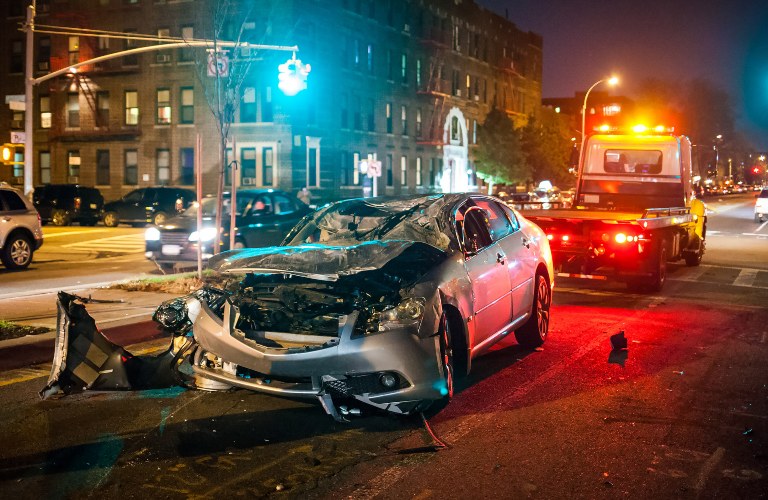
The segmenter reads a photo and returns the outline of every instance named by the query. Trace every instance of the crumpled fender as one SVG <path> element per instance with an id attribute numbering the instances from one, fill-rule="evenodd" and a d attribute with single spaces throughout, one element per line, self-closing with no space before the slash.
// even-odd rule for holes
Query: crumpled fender
<path id="1" fill-rule="evenodd" d="M 59 393 L 69 394 L 86 390 L 138 390 L 166 388 L 186 384 L 176 369 L 184 354 L 191 345 L 192 340 L 176 337 L 167 350 L 157 355 L 135 356 L 123 348 L 109 341 L 99 330 L 94 320 L 86 310 L 80 297 L 59 291 L 57 303 L 57 330 L 54 357 L 49 380 L 39 394 L 43 400 Z M 180 340 L 184 343 L 180 346 L 175 344 Z"/>

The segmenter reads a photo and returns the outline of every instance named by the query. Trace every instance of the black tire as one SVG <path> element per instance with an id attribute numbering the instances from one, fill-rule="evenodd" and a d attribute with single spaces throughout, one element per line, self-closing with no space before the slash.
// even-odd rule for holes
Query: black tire
<path id="1" fill-rule="evenodd" d="M 154 215 L 153 220 L 153 224 L 157 225 L 158 226 L 164 224 L 167 219 L 167 215 L 163 212 L 158 212 Z"/>
<path id="2" fill-rule="evenodd" d="M 6 268 L 15 270 L 27 268 L 32 261 L 34 250 L 28 237 L 22 234 L 12 234 L 7 240 L 0 254 L 0 258 Z"/>
<path id="3" fill-rule="evenodd" d="M 105 227 L 116 227 L 119 225 L 120 221 L 119 217 L 117 213 L 112 211 L 104 213 L 103 220 Z"/>
<path id="4" fill-rule="evenodd" d="M 703 258 L 704 248 L 703 242 L 700 242 L 699 249 L 694 253 L 686 253 L 684 256 L 685 261 L 687 266 L 692 267 L 699 266 Z"/>
<path id="5" fill-rule="evenodd" d="M 60 226 L 67 226 L 71 224 L 71 219 L 69 215 L 65 210 L 61 209 L 57 209 L 52 211 L 51 217 L 51 221 L 53 225 Z"/>
<path id="6" fill-rule="evenodd" d="M 233 249 L 242 249 L 247 248 L 245 241 L 240 238 L 237 238 L 234 245 Z"/>
<path id="7" fill-rule="evenodd" d="M 443 401 L 447 402 L 453 397 L 455 382 L 453 346 L 453 341 L 451 332 L 450 323 L 444 311 L 440 319 L 439 333 L 440 355 L 442 378 L 443 386 L 440 391 L 443 396 Z"/>
<path id="8" fill-rule="evenodd" d="M 528 348 L 535 348 L 541 346 L 545 341 L 548 334 L 550 319 L 551 297 L 551 289 L 548 281 L 543 274 L 537 273 L 535 277 L 533 305 L 530 318 L 522 326 L 515 331 L 515 336 L 518 343 L 522 346 Z"/>
<path id="9" fill-rule="evenodd" d="M 757 214 L 756 213 L 754 217 L 755 223 L 759 223 L 762 222 L 762 218 Z"/>
<path id="10" fill-rule="evenodd" d="M 667 269 L 667 246 L 665 241 L 662 241 L 658 250 L 657 251 L 657 256 L 656 265 L 652 275 L 645 288 L 650 292 L 658 292 L 662 290 L 666 281 Z"/>

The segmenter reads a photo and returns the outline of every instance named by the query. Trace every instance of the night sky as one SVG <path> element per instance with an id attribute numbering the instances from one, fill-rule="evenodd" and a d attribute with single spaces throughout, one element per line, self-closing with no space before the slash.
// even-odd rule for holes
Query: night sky
<path id="1" fill-rule="evenodd" d="M 649 77 L 681 82 L 693 77 L 704 77 L 729 93 L 737 116 L 737 127 L 743 130 L 758 149 L 768 151 L 768 0 L 676 0 L 650 0 L 599 2 L 592 0 L 475 0 L 481 5 L 509 19 L 522 30 L 535 32 L 543 36 L 544 46 L 543 97 L 568 97 L 585 90 L 595 81 L 614 73 L 621 77 L 622 85 L 613 92 L 632 97 L 636 85 Z"/>

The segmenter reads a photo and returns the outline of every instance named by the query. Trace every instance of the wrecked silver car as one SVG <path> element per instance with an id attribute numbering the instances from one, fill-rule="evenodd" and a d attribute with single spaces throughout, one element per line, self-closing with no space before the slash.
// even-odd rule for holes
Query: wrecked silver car
<path id="1" fill-rule="evenodd" d="M 218 276 L 232 278 L 222 286 L 207 286 L 186 296 L 166 302 L 157 309 L 153 318 L 174 337 L 168 351 L 157 357 L 135 357 L 103 338 L 76 297 L 61 293 L 57 350 L 50 379 L 42 397 L 85 389 L 130 389 L 180 384 L 207 390 L 226 390 L 237 387 L 281 396 L 318 399 L 328 413 L 340 421 L 361 403 L 398 414 L 411 414 L 452 396 L 454 377 L 468 372 L 474 359 L 512 331 L 525 347 L 537 347 L 547 339 L 554 273 L 546 234 L 501 201 L 479 194 L 443 194 L 392 199 L 351 199 L 330 204 L 305 217 L 287 236 L 283 246 L 234 250 L 216 256 L 208 263 Z"/>

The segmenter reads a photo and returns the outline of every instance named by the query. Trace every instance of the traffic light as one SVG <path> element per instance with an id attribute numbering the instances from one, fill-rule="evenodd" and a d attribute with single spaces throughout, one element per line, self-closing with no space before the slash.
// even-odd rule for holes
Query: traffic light
<path id="1" fill-rule="evenodd" d="M 5 143 L 0 150 L 0 159 L 4 165 L 20 165 L 24 164 L 24 144 Z"/>
<path id="2" fill-rule="evenodd" d="M 293 58 L 278 66 L 279 73 L 278 78 L 279 81 L 278 86 L 283 93 L 289 96 L 292 96 L 307 88 L 307 77 L 311 69 L 310 64 L 304 64 L 294 56 Z"/>
<path id="3" fill-rule="evenodd" d="M 752 170 L 753 173 L 756 174 L 760 174 L 761 172 L 761 167 L 759 166 L 754 166 Z"/>

